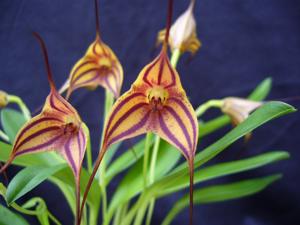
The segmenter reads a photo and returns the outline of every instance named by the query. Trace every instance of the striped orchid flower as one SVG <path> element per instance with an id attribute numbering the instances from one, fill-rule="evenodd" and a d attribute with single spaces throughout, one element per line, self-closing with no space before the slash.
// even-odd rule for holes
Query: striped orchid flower
<path id="1" fill-rule="evenodd" d="M 70 73 L 69 79 L 67 81 L 60 90 L 60 94 L 61 93 L 68 89 L 66 97 L 68 99 L 73 91 L 79 88 L 83 88 L 94 89 L 101 86 L 108 90 L 113 94 L 115 98 L 119 97 L 123 81 L 123 69 L 117 57 L 109 46 L 105 44 L 102 40 L 100 36 L 100 27 L 98 17 L 98 4 L 97 0 L 95 0 L 96 29 L 96 38 L 94 42 L 90 45 L 87 51 L 83 57 L 75 64 Z"/>
<path id="2" fill-rule="evenodd" d="M 36 32 L 34 35 L 40 43 L 42 48 L 45 60 L 50 88 L 50 93 L 47 98 L 41 113 L 29 120 L 20 130 L 15 139 L 10 157 L 6 164 L 1 169 L 1 173 L 7 168 L 16 157 L 21 155 L 49 151 L 55 151 L 62 155 L 68 163 L 75 176 L 77 205 L 77 218 L 79 213 L 80 199 L 80 192 L 79 188 L 80 178 L 80 173 L 82 166 L 82 162 L 85 154 L 88 132 L 86 127 L 74 107 L 63 98 L 57 91 L 52 77 L 45 44 L 40 36 Z"/>
<path id="3" fill-rule="evenodd" d="M 180 78 L 177 72 L 171 65 L 167 53 L 168 38 L 172 14 L 172 9 L 173 1 L 169 0 L 169 12 L 165 40 L 160 54 L 150 63 L 144 67 L 133 84 L 130 90 L 123 94 L 115 103 L 106 121 L 103 145 L 96 162 L 94 170 L 82 202 L 81 211 L 91 183 L 103 157 L 109 146 L 117 142 L 150 132 L 154 133 L 179 149 L 188 162 L 190 170 L 190 208 L 192 213 L 193 197 L 193 165 L 198 136 L 198 124 L 195 112 L 187 97 L 185 92 L 181 84 Z"/>

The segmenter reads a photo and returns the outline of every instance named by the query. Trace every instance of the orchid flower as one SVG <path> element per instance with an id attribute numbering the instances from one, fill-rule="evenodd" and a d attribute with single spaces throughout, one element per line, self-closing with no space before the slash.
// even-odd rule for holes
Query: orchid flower
<path id="1" fill-rule="evenodd" d="M 197 37 L 196 27 L 196 23 L 193 12 L 195 4 L 195 0 L 191 0 L 191 1 L 188 7 L 185 12 L 180 15 L 175 22 L 171 27 L 170 31 L 169 42 L 172 52 L 176 49 L 180 51 L 180 53 L 182 53 L 188 51 L 192 53 L 193 54 L 195 54 L 201 46 L 201 42 L 200 41 Z M 157 38 L 157 44 L 162 43 L 164 42 L 165 34 L 166 34 L 166 30 L 164 29 L 159 32 Z"/>
<path id="2" fill-rule="evenodd" d="M 90 45 L 87 51 L 83 57 L 75 64 L 71 71 L 68 79 L 60 90 L 60 94 L 61 93 L 68 89 L 66 97 L 68 99 L 73 91 L 79 88 L 84 87 L 90 89 L 94 89 L 101 86 L 108 90 L 113 94 L 115 98 L 119 97 L 120 92 L 123 81 L 123 70 L 121 65 L 117 57 L 109 46 L 105 44 L 102 40 L 100 36 L 100 27 L 98 19 L 98 5 L 97 0 L 95 0 L 96 31 L 96 38 L 94 42 Z"/>
<path id="3" fill-rule="evenodd" d="M 57 92 L 52 76 L 45 44 L 40 36 L 36 33 L 33 35 L 37 38 L 41 45 L 45 60 L 50 88 L 50 93 L 47 98 L 41 113 L 29 120 L 20 130 L 15 139 L 10 157 L 6 164 L 1 169 L 1 173 L 7 168 L 16 157 L 21 155 L 49 151 L 55 151 L 62 155 L 68 163 L 75 177 L 76 185 L 76 190 L 77 218 L 79 214 L 80 198 L 79 182 L 80 184 L 80 173 L 85 152 L 87 140 L 87 129 L 74 107 L 69 103 Z"/>
<path id="4" fill-rule="evenodd" d="M 188 162 L 190 170 L 190 210 L 192 219 L 193 193 L 193 165 L 198 136 L 198 124 L 194 109 L 190 103 L 181 84 L 180 78 L 177 72 L 171 65 L 167 53 L 168 39 L 171 21 L 173 0 L 169 0 L 169 4 L 167 30 L 163 47 L 159 55 L 150 63 L 144 67 L 130 89 L 119 98 L 115 103 L 106 121 L 103 144 L 84 195 L 81 207 L 81 213 L 90 187 L 102 159 L 109 146 L 119 141 L 135 137 L 148 132 L 153 132 L 180 150 Z"/>
<path id="5" fill-rule="evenodd" d="M 262 102 L 255 101 L 234 97 L 228 97 L 223 100 L 223 103 L 221 107 L 222 112 L 228 115 L 230 118 L 234 126 L 238 125 L 248 118 L 251 112 L 252 112 L 263 104 Z M 245 136 L 245 140 L 248 141 L 251 137 L 251 133 L 250 133 Z"/>

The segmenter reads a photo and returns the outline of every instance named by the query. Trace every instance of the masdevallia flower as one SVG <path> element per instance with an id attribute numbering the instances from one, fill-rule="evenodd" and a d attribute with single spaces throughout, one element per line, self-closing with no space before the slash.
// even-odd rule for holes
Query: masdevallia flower
<path id="1" fill-rule="evenodd" d="M 248 118 L 251 112 L 252 112 L 262 105 L 263 103 L 258 101 L 254 101 L 246 99 L 234 97 L 228 97 L 223 100 L 223 103 L 221 107 L 222 112 L 228 115 L 230 118 L 234 126 L 238 125 Z M 246 141 L 250 139 L 251 135 L 251 133 L 250 133 L 245 136 Z"/>
<path id="2" fill-rule="evenodd" d="M 106 121 L 103 143 L 101 150 L 99 154 L 91 177 L 84 196 L 81 208 L 81 213 L 90 186 L 102 159 L 109 146 L 117 142 L 150 132 L 154 133 L 180 150 L 188 162 L 190 170 L 190 183 L 191 209 L 192 211 L 193 175 L 193 165 L 198 137 L 198 124 L 195 112 L 187 97 L 187 96 L 181 84 L 180 78 L 177 72 L 170 63 L 167 51 L 168 36 L 170 28 L 173 1 L 169 0 L 169 13 L 165 39 L 161 52 L 154 60 L 143 68 L 129 90 L 120 97 L 115 103 Z"/>
<path id="3" fill-rule="evenodd" d="M 94 42 L 89 46 L 85 54 L 73 67 L 71 71 L 68 79 L 59 92 L 63 92 L 67 88 L 67 94 L 66 98 L 68 99 L 73 91 L 79 88 L 83 88 L 94 89 L 101 86 L 108 90 L 113 94 L 115 98 L 119 97 L 123 81 L 123 70 L 121 65 L 117 57 L 109 46 L 105 44 L 102 40 L 100 36 L 100 31 L 98 17 L 98 5 L 97 0 L 95 0 L 96 33 L 96 38 Z"/>
<path id="4" fill-rule="evenodd" d="M 50 94 L 48 95 L 41 113 L 29 120 L 19 131 L 14 142 L 11 154 L 9 159 L 1 169 L 1 173 L 8 167 L 15 158 L 21 155 L 49 151 L 56 151 L 65 158 L 74 174 L 76 183 L 77 211 L 77 217 L 79 213 L 80 197 L 79 185 L 80 179 L 80 173 L 87 143 L 87 132 L 86 127 L 74 107 L 57 92 L 52 76 L 45 45 L 41 37 L 36 33 L 33 34 L 39 41 L 41 45 L 45 59 L 49 83 L 50 83 Z"/>
<path id="5" fill-rule="evenodd" d="M 185 12 L 180 15 L 171 27 L 170 31 L 169 40 L 169 44 L 173 52 L 176 49 L 180 51 L 182 53 L 187 51 L 193 53 L 191 54 L 195 54 L 201 46 L 201 43 L 197 36 L 196 27 L 196 23 L 195 18 L 193 13 L 195 2 L 195 0 L 191 0 L 191 1 L 188 7 Z M 157 44 L 162 43 L 163 43 L 166 34 L 166 30 L 164 29 L 159 32 L 157 38 Z"/>

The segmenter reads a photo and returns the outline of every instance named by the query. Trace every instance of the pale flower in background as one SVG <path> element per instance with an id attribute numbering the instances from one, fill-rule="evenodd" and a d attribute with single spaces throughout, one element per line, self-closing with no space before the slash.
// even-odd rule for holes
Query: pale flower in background
<path id="1" fill-rule="evenodd" d="M 195 0 L 192 0 L 189 6 L 185 12 L 181 14 L 173 24 L 170 29 L 169 44 L 172 51 L 176 50 L 175 49 L 180 51 L 180 53 L 183 53 L 187 51 L 193 53 L 191 54 L 195 54 L 201 46 L 201 42 L 200 41 L 197 37 L 196 27 L 196 23 L 193 11 L 195 3 Z M 159 32 L 157 38 L 157 44 L 162 43 L 164 39 L 165 35 L 165 29 Z"/>

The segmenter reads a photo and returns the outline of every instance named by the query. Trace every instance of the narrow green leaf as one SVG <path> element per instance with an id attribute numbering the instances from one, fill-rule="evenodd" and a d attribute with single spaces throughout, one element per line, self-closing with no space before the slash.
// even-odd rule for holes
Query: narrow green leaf
<path id="1" fill-rule="evenodd" d="M 109 147 L 109 148 L 105 156 L 106 163 L 109 164 L 111 161 L 114 155 L 119 148 L 122 143 L 123 142 L 120 142 L 116 143 Z"/>
<path id="2" fill-rule="evenodd" d="M 228 184 L 217 185 L 199 189 L 194 192 L 194 204 L 205 204 L 214 202 L 218 202 L 240 198 L 252 195 L 264 189 L 272 183 L 281 178 L 281 175 L 274 175 L 266 177 L 246 180 Z M 173 220 L 180 212 L 180 211 L 189 206 L 189 197 L 190 196 L 186 195 L 177 202 L 170 211 L 161 225 L 169 225 Z"/>
<path id="3" fill-rule="evenodd" d="M 12 212 L 8 209 L 2 205 L 0 203 L 0 225 L 29 225 L 29 223 L 19 215 L 16 214 Z"/>
<path id="4" fill-rule="evenodd" d="M 23 115 L 23 114 L 15 110 L 7 108 L 6 108 L 1 111 L 1 123 L 4 131 L 8 136 L 11 144 L 14 140 L 20 128 L 25 124 L 26 120 Z"/>
<path id="5" fill-rule="evenodd" d="M 70 187 L 75 191 L 74 188 L 74 177 L 72 172 L 70 168 L 68 167 L 67 167 L 60 170 L 53 175 L 53 177 L 58 179 Z M 100 201 L 100 187 L 97 180 L 94 180 L 91 187 L 87 200 L 89 204 L 93 205 L 93 207 L 97 207 L 99 205 Z M 81 181 L 80 183 L 81 195 L 83 195 L 85 189 L 87 184 L 90 177 L 90 174 L 84 169 L 82 169 L 81 174 Z M 52 179 L 52 177 L 50 177 L 50 181 L 54 183 L 55 183 L 55 179 Z"/>
<path id="6" fill-rule="evenodd" d="M 143 139 L 136 144 L 130 149 L 126 151 L 109 165 L 106 172 L 106 182 L 109 183 L 109 182 L 114 176 L 118 174 L 124 170 L 128 168 L 136 162 L 143 156 L 144 152 L 145 143 L 145 139 Z"/>
<path id="7" fill-rule="evenodd" d="M 248 98 L 255 101 L 261 101 L 265 99 L 268 95 L 271 89 L 272 85 L 272 78 L 267 78 L 261 82 L 256 88 L 249 96 Z"/>
<path id="8" fill-rule="evenodd" d="M 195 172 L 194 182 L 197 183 L 224 176 L 242 172 L 254 169 L 279 161 L 284 160 L 289 158 L 289 153 L 282 151 L 270 152 L 249 158 L 244 159 L 230 162 L 221 163 L 201 169 Z M 189 177 L 187 173 L 185 176 L 182 176 L 170 181 L 166 184 L 165 184 L 164 188 L 159 190 L 159 198 L 185 188 L 189 186 Z"/>
<path id="9" fill-rule="evenodd" d="M 49 166 L 58 165 L 65 162 L 59 155 L 54 152 L 42 152 L 44 153 L 31 154 L 23 155 L 16 157 L 12 164 L 22 166 L 42 165 Z M 0 157 L 0 161 L 6 162 L 9 158 L 13 146 L 2 142 L 0 142 L 0 146 L 1 152 Z"/>
<path id="10" fill-rule="evenodd" d="M 65 164 L 61 165 L 56 165 L 51 167 L 39 166 L 34 166 L 28 167 L 22 170 L 12 179 L 7 188 L 6 195 L 6 200 L 8 204 L 10 204 L 18 199 L 30 191 L 48 178 L 58 171 L 68 166 Z"/>
<path id="11" fill-rule="evenodd" d="M 74 188 L 72 188 L 68 185 L 59 179 L 52 176 L 50 180 L 58 187 L 65 197 L 66 200 L 74 216 L 76 212 L 76 207 L 74 203 L 76 201 L 74 193 Z"/>

